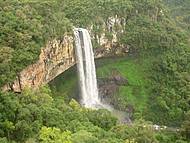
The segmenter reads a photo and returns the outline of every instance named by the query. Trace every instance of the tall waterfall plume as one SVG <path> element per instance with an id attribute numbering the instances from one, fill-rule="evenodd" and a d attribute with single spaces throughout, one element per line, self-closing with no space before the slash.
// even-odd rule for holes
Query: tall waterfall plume
<path id="1" fill-rule="evenodd" d="M 89 32 L 85 29 L 81 28 L 75 28 L 74 31 L 76 48 L 75 49 L 76 52 L 77 66 L 79 78 L 79 82 L 81 94 L 81 101 L 84 106 L 88 108 L 95 108 L 100 105 L 101 105 L 100 100 L 98 94 L 97 82 L 96 75 L 96 70 L 95 66 L 93 49 Z"/>

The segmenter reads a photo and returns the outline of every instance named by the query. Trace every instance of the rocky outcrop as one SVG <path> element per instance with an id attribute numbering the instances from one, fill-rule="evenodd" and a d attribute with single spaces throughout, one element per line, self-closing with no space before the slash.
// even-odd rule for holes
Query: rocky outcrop
<path id="1" fill-rule="evenodd" d="M 41 49 L 41 53 L 39 57 L 39 60 L 34 64 L 30 65 L 25 69 L 18 75 L 16 80 L 11 84 L 4 86 L 3 90 L 12 90 L 16 92 L 20 92 L 23 88 L 28 87 L 37 87 L 39 86 L 47 83 L 66 70 L 75 64 L 74 48 L 73 43 L 73 37 L 71 36 L 63 36 L 65 37 L 61 40 L 54 40 L 50 42 L 49 41 L 45 47 Z"/>
<path id="2" fill-rule="evenodd" d="M 116 75 L 116 76 L 105 78 L 99 78 L 98 81 L 99 79 L 99 84 L 102 85 L 113 85 L 120 86 L 124 86 L 128 85 L 128 83 L 127 79 L 126 79 L 120 75 Z"/>
<path id="3" fill-rule="evenodd" d="M 127 86 L 129 85 L 128 80 L 121 75 L 117 69 L 114 69 L 110 72 L 112 72 L 110 76 L 102 78 L 98 78 L 99 95 L 101 96 L 101 100 L 104 102 L 109 104 L 110 105 L 114 106 L 115 109 L 123 110 L 126 108 L 124 108 L 118 103 L 122 103 L 118 100 L 120 100 L 118 95 L 119 91 L 119 88 L 122 86 Z"/>
<path id="4" fill-rule="evenodd" d="M 103 98 L 107 98 L 107 96 L 110 96 L 118 92 L 119 85 L 120 86 L 127 86 L 128 84 L 128 80 L 122 76 L 118 71 L 117 73 L 115 73 L 108 77 L 104 78 L 98 78 L 98 82 L 99 90 L 101 91 L 99 91 L 102 97 Z"/>
<path id="5" fill-rule="evenodd" d="M 121 46 L 116 43 L 113 43 L 108 46 L 110 47 L 107 47 L 108 45 L 106 47 L 102 46 L 99 48 L 95 49 L 95 57 L 98 58 L 105 57 L 116 56 L 121 55 L 119 56 L 127 54 L 129 51 L 129 46 Z"/>

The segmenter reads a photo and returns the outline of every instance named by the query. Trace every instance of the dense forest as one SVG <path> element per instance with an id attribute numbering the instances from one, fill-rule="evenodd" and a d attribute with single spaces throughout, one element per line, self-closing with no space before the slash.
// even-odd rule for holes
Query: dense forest
<path id="1" fill-rule="evenodd" d="M 61 38 L 65 35 L 73 35 L 72 27 L 82 27 L 91 30 L 92 39 L 94 48 L 101 48 L 99 38 L 103 33 L 111 42 L 113 38 L 113 34 L 116 34 L 118 41 L 117 45 L 130 47 L 129 54 L 124 57 L 112 58 L 99 63 L 104 65 L 97 68 L 97 72 L 98 76 L 105 77 L 111 74 L 110 69 L 116 68 L 129 80 L 129 85 L 119 87 L 118 94 L 112 96 L 115 103 L 115 108 L 123 111 L 127 111 L 129 106 L 133 108 L 133 112 L 131 116 L 132 124 L 120 124 L 115 116 L 105 109 L 94 110 L 85 108 L 70 96 L 73 84 L 70 77 L 71 72 L 66 74 L 68 81 L 67 85 L 62 87 L 59 93 L 54 87 L 44 86 L 34 90 L 29 88 L 24 89 L 21 93 L 7 92 L 0 91 L 0 143 L 160 143 L 186 143 L 190 142 L 190 38 L 190 0 L 43 0 L 0 0 L 0 87 L 6 84 L 11 84 L 23 69 L 38 60 L 40 50 L 48 41 Z M 115 23 L 113 27 L 109 27 L 110 18 L 117 18 L 119 22 Z M 152 127 L 156 124 L 164 127 L 156 130 Z"/>

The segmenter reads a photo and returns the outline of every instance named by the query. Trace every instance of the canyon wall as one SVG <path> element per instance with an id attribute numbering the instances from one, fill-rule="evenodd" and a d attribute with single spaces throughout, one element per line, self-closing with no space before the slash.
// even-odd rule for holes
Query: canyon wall
<path id="1" fill-rule="evenodd" d="M 76 63 L 75 59 L 74 40 L 72 36 L 64 36 L 64 38 L 60 40 L 54 40 L 50 42 L 49 41 L 45 47 L 41 49 L 41 53 L 37 62 L 31 65 L 30 65 L 26 68 L 18 75 L 16 79 L 12 84 L 8 84 L 3 87 L 3 91 L 11 90 L 15 92 L 21 92 L 23 88 L 28 87 L 30 87 L 35 88 L 40 86 L 41 85 L 46 84 L 57 76 L 65 71 L 71 67 Z M 127 53 L 128 52 L 128 48 L 122 48 L 118 46 L 115 41 L 111 43 L 107 40 L 105 40 L 100 43 L 102 48 L 97 48 L 95 51 L 95 57 L 97 58 L 116 55 L 123 53 Z"/>
<path id="2" fill-rule="evenodd" d="M 34 64 L 30 65 L 25 69 L 18 75 L 16 80 L 11 84 L 4 86 L 3 90 L 12 90 L 16 92 L 20 92 L 23 88 L 28 87 L 37 87 L 43 84 L 47 83 L 66 70 L 75 64 L 74 48 L 73 43 L 73 37 L 71 36 L 63 36 L 65 37 L 61 40 L 54 40 L 50 42 L 49 41 L 45 47 L 41 49 L 41 53 L 39 57 L 39 60 Z"/>

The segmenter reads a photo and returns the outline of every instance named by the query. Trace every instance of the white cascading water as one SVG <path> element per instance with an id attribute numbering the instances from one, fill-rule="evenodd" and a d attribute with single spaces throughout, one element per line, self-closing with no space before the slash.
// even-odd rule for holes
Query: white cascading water
<path id="1" fill-rule="evenodd" d="M 88 108 L 96 108 L 96 107 L 101 105 L 101 103 L 98 94 L 97 82 L 96 75 L 96 70 L 95 66 L 93 49 L 89 32 L 85 29 L 81 28 L 75 28 L 74 31 L 76 47 L 75 50 L 76 52 L 77 66 L 79 77 L 79 82 L 81 93 L 81 101 L 84 106 Z"/>
<path id="2" fill-rule="evenodd" d="M 81 93 L 81 102 L 85 107 L 90 108 L 98 109 L 99 108 L 103 108 L 107 109 L 112 112 L 112 114 L 118 118 L 120 122 L 126 121 L 127 118 L 130 123 L 130 119 L 127 115 L 126 117 L 126 112 L 124 112 L 116 110 L 109 105 L 101 102 L 99 98 L 97 84 L 96 74 L 96 70 L 95 66 L 93 49 L 89 32 L 85 29 L 81 28 L 75 28 L 74 31 L 76 48 L 75 49 L 76 54 L 77 66 L 79 78 L 79 82 Z"/>

